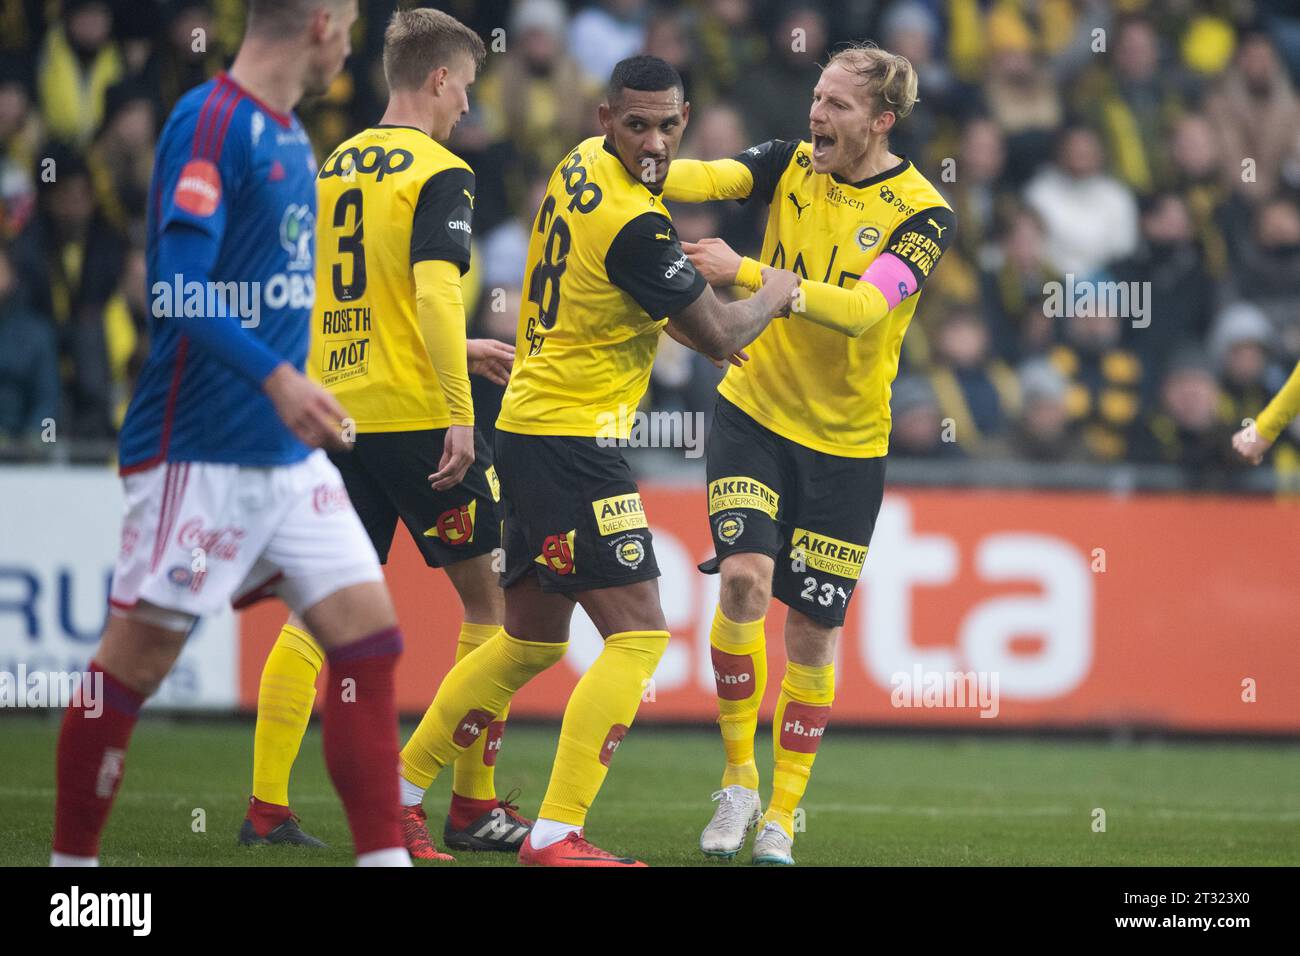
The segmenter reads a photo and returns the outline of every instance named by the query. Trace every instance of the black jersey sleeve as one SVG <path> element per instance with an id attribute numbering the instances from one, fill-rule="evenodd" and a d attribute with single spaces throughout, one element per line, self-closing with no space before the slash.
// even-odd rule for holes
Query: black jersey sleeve
<path id="1" fill-rule="evenodd" d="M 605 258 L 606 273 L 614 284 L 626 292 L 654 319 L 672 316 L 696 300 L 706 285 L 704 278 L 698 273 L 683 250 L 670 220 L 661 214 L 647 212 L 627 222 L 611 242 Z"/>
<path id="2" fill-rule="evenodd" d="M 777 184 L 798 148 L 798 141 L 770 140 L 746 150 L 733 158 L 749 168 L 754 180 L 754 186 L 749 197 L 739 201 L 743 203 L 753 198 L 759 198 L 767 202 L 772 202 Z"/>
<path id="3" fill-rule="evenodd" d="M 412 265 L 420 261 L 446 260 L 457 264 L 463 276 L 470 264 L 473 210 L 474 176 L 468 169 L 453 167 L 434 174 L 424 184 L 419 195 L 413 217 L 410 257 Z"/>
<path id="4" fill-rule="evenodd" d="M 883 251 L 894 255 L 908 265 L 916 281 L 918 290 L 929 276 L 939 259 L 952 242 L 956 227 L 956 217 L 952 210 L 942 207 L 933 207 L 919 211 L 900 224 L 892 233 Z"/>

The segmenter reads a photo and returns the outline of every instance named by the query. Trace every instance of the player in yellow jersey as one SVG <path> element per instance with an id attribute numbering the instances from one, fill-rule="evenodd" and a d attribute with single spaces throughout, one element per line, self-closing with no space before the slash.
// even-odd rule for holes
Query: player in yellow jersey
<path id="1" fill-rule="evenodd" d="M 740 850 L 750 829 L 763 822 L 752 852 L 756 864 L 791 864 L 795 814 L 832 709 L 835 649 L 881 504 L 890 424 L 890 388 L 919 291 L 953 236 L 956 218 L 939 193 L 908 159 L 889 152 L 888 133 L 916 102 L 916 75 L 907 59 L 865 44 L 832 55 L 812 94 L 809 141 L 769 141 L 727 160 L 675 162 L 663 195 L 670 200 L 758 199 L 771 203 L 761 255 L 767 266 L 796 273 L 802 282 L 789 318 L 771 325 L 748 349 L 752 361 L 727 370 L 706 449 L 709 517 L 717 556 L 700 567 L 723 578 L 710 641 L 726 760 L 716 812 L 700 838 L 704 853 L 731 858 Z M 764 618 L 773 595 L 789 608 L 784 631 L 787 659 L 773 725 L 775 764 L 771 803 L 762 815 L 753 742 L 766 680 Z M 713 285 L 753 287 L 759 282 L 760 264 L 740 257 L 719 239 L 684 246 L 697 268 Z"/>
<path id="2" fill-rule="evenodd" d="M 1233 436 L 1232 445 L 1242 458 L 1253 465 L 1260 464 L 1268 450 L 1287 426 L 1300 412 L 1300 363 L 1298 363 L 1281 390 L 1273 398 L 1254 423 L 1246 425 Z"/>
<path id="3" fill-rule="evenodd" d="M 469 265 L 475 182 L 469 166 L 441 145 L 468 107 L 467 91 L 486 52 L 478 36 L 444 12 L 420 9 L 395 13 L 385 35 L 384 64 L 392 95 L 381 123 L 343 142 L 323 164 L 317 178 L 319 209 L 316 296 L 308 371 L 348 409 L 355 439 L 353 452 L 334 456 L 350 498 L 383 562 L 400 518 L 430 566 L 445 569 L 465 607 L 456 656 L 463 657 L 500 630 L 504 606 L 491 561 L 499 543 L 498 486 L 484 439 L 475 432 L 468 371 L 506 383 L 514 350 L 498 342 L 467 342 L 460 280 Z M 288 807 L 288 777 L 310 714 L 322 654 L 300 621 L 291 617 L 268 658 L 260 683 L 253 792 L 239 842 L 321 845 L 299 828 Z M 474 729 L 475 743 L 458 760 L 443 841 L 452 848 L 517 851 L 530 823 L 495 795 L 493 773 L 505 717 L 504 710 Z M 413 857 L 446 860 L 430 840 L 421 801 L 432 776 L 403 760 L 403 837 Z"/>
<path id="4" fill-rule="evenodd" d="M 716 360 L 732 356 L 788 307 L 797 277 L 774 270 L 751 299 L 726 305 L 716 298 L 684 253 L 659 195 L 690 113 L 680 78 L 664 60 L 640 55 L 615 66 L 598 116 L 605 134 L 579 143 L 554 170 L 533 225 L 512 376 L 497 423 L 496 454 L 505 512 L 505 630 L 447 674 L 432 707 L 452 730 L 472 706 L 494 713 L 525 682 L 564 654 L 574 605 L 581 605 L 605 640 L 603 651 L 577 684 L 566 707 L 553 772 L 537 821 L 518 853 L 523 864 L 567 866 L 636 866 L 637 860 L 606 853 L 582 835 L 587 813 L 669 639 L 659 599 L 652 539 L 636 484 L 623 457 L 608 425 L 629 420 L 645 392 L 661 330 L 670 324 Z M 445 741 L 429 759 L 447 760 L 457 742 Z"/>

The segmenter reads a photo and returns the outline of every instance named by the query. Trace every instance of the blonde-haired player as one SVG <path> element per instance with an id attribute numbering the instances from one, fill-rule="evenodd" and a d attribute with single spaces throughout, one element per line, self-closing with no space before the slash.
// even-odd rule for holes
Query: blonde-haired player
<path id="1" fill-rule="evenodd" d="M 791 864 L 795 810 L 803 796 L 835 696 L 834 652 L 881 504 L 890 422 L 890 385 L 897 371 L 901 343 L 916 307 L 918 292 L 954 235 L 955 218 L 947 203 L 911 162 L 889 151 L 889 131 L 916 103 L 917 75 L 906 58 L 863 44 L 832 55 L 811 96 L 810 142 L 770 140 L 728 160 L 674 162 L 664 190 L 668 200 L 759 199 L 770 203 L 761 263 L 740 257 L 718 238 L 682 245 L 701 274 L 712 284 L 757 289 L 763 268 L 794 271 L 802 282 L 790 318 L 771 324 L 748 349 L 752 361 L 727 370 L 707 447 L 708 509 L 717 556 L 700 568 L 723 578 L 711 639 L 726 763 L 716 811 L 700 840 L 706 854 L 734 857 L 751 827 L 764 822 L 753 848 L 754 863 Z M 784 631 L 787 659 L 773 725 L 775 765 L 771 802 L 762 816 L 753 741 L 766 680 L 765 615 L 773 594 L 790 608 Z"/>
<path id="2" fill-rule="evenodd" d="M 486 443 L 475 431 L 468 371 L 506 383 L 514 349 L 499 342 L 467 341 L 460 277 L 469 268 L 475 181 L 471 168 L 442 145 L 468 108 L 468 91 L 486 52 L 480 37 L 447 13 L 425 8 L 394 12 L 385 32 L 384 67 L 391 97 L 381 122 L 342 143 L 322 165 L 317 181 L 319 205 L 317 283 L 309 372 L 347 407 L 357 434 L 353 452 L 334 457 L 347 491 L 381 560 L 386 559 L 399 519 L 406 526 L 428 565 L 445 570 L 465 608 L 455 655 L 461 659 L 500 632 L 504 605 L 491 562 L 500 542 L 497 481 Z M 297 826 L 289 808 L 288 781 L 310 714 L 322 654 L 300 620 L 290 618 L 267 659 L 261 679 L 255 737 L 253 792 L 239 842 L 321 845 Z M 443 831 L 445 844 L 456 849 L 517 851 L 531 823 L 497 798 L 493 774 L 507 712 L 479 709 L 467 749 L 455 762 L 451 805 Z M 426 720 L 403 752 L 401 779 L 402 836 L 416 859 L 451 859 L 437 850 L 427 828 L 421 797 L 442 767 L 425 759 L 424 735 L 437 734 Z"/>

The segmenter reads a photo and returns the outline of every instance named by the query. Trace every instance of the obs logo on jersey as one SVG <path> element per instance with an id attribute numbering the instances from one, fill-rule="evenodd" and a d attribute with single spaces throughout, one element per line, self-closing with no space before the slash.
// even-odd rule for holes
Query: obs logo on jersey
<path id="1" fill-rule="evenodd" d="M 445 511 L 437 519 L 434 526 L 423 533 L 425 537 L 435 537 L 447 545 L 457 546 L 472 542 L 474 535 L 477 500 L 472 500 L 469 504 Z"/>
<path id="2" fill-rule="evenodd" d="M 855 238 L 858 245 L 861 251 L 867 251 L 874 247 L 880 241 L 881 233 L 877 227 L 868 225 L 860 228 L 857 232 Z"/>
<path id="3" fill-rule="evenodd" d="M 306 205 L 290 204 L 286 209 L 280 225 L 280 244 L 290 256 L 287 268 L 292 271 L 312 270 L 314 266 L 313 244 L 315 213 Z"/>
<path id="4" fill-rule="evenodd" d="M 742 515 L 728 513 L 719 516 L 715 522 L 715 530 L 719 539 L 726 544 L 732 544 L 744 533 L 745 524 Z"/>
<path id="5" fill-rule="evenodd" d="M 544 539 L 540 555 L 533 560 L 558 575 L 569 575 L 575 570 L 574 544 L 576 529 L 566 533 L 549 535 Z"/>
<path id="6" fill-rule="evenodd" d="M 643 562 L 647 552 L 641 536 L 637 535 L 628 535 L 611 542 L 616 558 L 621 565 L 628 568 L 635 569 Z"/>
<path id="7" fill-rule="evenodd" d="M 376 176 L 376 181 L 381 183 L 385 176 L 407 170 L 414 162 L 413 153 L 403 149 L 388 150 L 373 144 L 362 151 L 353 146 L 337 152 L 328 159 L 318 175 L 322 179 L 338 176 L 348 179 L 359 173 Z"/>

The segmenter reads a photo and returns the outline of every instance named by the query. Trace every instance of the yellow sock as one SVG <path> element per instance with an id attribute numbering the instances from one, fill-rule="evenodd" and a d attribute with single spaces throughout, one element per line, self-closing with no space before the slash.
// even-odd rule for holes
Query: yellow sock
<path id="1" fill-rule="evenodd" d="M 772 798 L 764 818 L 768 822 L 778 822 L 792 838 L 794 834 L 793 815 L 806 789 L 817 749 L 828 721 L 834 696 L 834 665 L 808 666 L 789 661 L 782 684 L 773 723 L 773 740 L 775 761 Z"/>
<path id="2" fill-rule="evenodd" d="M 505 710 L 512 696 L 530 679 L 562 658 L 568 645 L 525 641 L 513 638 L 502 629 L 478 648 L 460 660 L 445 677 L 432 703 L 401 753 L 401 774 L 407 781 L 426 789 L 446 765 L 483 735 L 494 718 Z"/>
<path id="3" fill-rule="evenodd" d="M 315 684 L 324 662 L 323 651 L 305 630 L 285 624 L 264 665 L 260 681 L 254 743 L 253 796 L 260 801 L 281 806 L 288 806 L 288 785 L 291 771 L 310 717 L 316 691 Z"/>
<path id="4" fill-rule="evenodd" d="M 717 688 L 720 727 L 726 754 L 726 765 L 722 779 L 722 786 L 740 785 L 752 789 L 758 789 L 759 777 L 754 755 L 754 742 L 759 710 L 765 689 L 767 674 L 764 619 L 741 623 L 731 621 L 719 606 L 715 611 L 710 634 L 712 662 Z"/>
<path id="5" fill-rule="evenodd" d="M 551 779 L 538 817 L 581 827 L 590 806 L 602 784 L 613 755 L 633 721 L 646 687 L 666 649 L 670 634 L 665 631 L 630 631 L 610 634 L 600 655 L 579 681 L 571 695 L 565 711 Z"/>
<path id="6" fill-rule="evenodd" d="M 494 769 L 509 708 L 508 703 L 488 727 L 487 732 L 481 735 L 454 760 L 452 792 L 460 796 L 476 800 L 490 800 L 495 798 Z M 456 662 L 460 661 L 503 629 L 498 625 L 462 623 L 457 645 Z"/>

